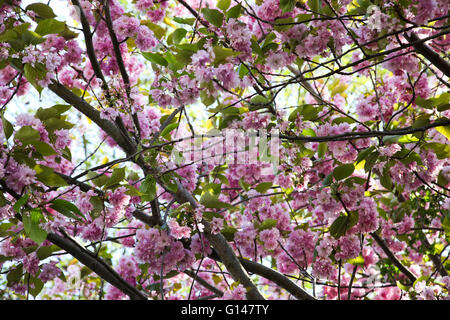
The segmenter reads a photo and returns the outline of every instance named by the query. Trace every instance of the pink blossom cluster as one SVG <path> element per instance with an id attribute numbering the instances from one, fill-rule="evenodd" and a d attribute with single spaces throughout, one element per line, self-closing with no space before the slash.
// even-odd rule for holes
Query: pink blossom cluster
<path id="1" fill-rule="evenodd" d="M 135 254 L 138 261 L 149 264 L 149 271 L 158 274 L 166 274 L 170 271 L 179 268 L 183 270 L 191 266 L 194 261 L 193 255 L 191 251 L 183 247 L 183 243 L 170 236 L 166 231 L 153 228 L 148 229 L 141 229 L 136 232 L 137 243 L 135 247 Z"/>

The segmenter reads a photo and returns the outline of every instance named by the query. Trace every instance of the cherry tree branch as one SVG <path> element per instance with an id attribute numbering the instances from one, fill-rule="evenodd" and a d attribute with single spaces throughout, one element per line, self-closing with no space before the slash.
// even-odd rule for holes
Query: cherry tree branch
<path id="1" fill-rule="evenodd" d="M 374 232 L 370 234 L 389 259 L 410 281 L 412 285 L 417 279 L 415 275 L 401 263 L 388 247 L 384 241 L 379 235 Z"/>
<path id="2" fill-rule="evenodd" d="M 60 231 L 65 235 L 63 237 L 55 233 L 47 233 L 47 239 L 51 242 L 67 252 L 82 263 L 89 268 L 103 279 L 129 296 L 133 300 L 147 300 L 146 296 L 126 281 L 102 259 L 94 253 L 85 248 L 62 230 Z M 10 194 L 14 198 L 17 200 L 21 198 L 15 191 L 9 188 L 3 180 L 0 180 L 0 184 L 3 190 Z M 15 215 L 20 221 L 23 218 L 18 214 Z"/>
<path id="3" fill-rule="evenodd" d="M 440 120 L 421 127 L 413 127 L 413 126 L 391 130 L 381 131 L 375 130 L 371 131 L 357 132 L 350 132 L 337 135 L 317 137 L 298 136 L 286 135 L 279 135 L 280 139 L 295 141 L 310 142 L 321 142 L 338 141 L 342 141 L 360 139 L 377 137 L 394 136 L 404 135 L 411 134 L 419 132 L 424 132 L 430 129 L 442 126 L 450 126 L 450 119 L 446 119 L 444 120 Z"/>
<path id="4" fill-rule="evenodd" d="M 129 137 L 125 136 L 121 130 L 115 124 L 108 120 L 104 119 L 100 116 L 100 112 L 93 107 L 83 99 L 79 97 L 63 85 L 55 81 L 48 85 L 48 88 L 65 101 L 74 107 L 79 111 L 90 119 L 102 129 L 106 133 L 128 154 L 132 154 L 135 152 L 135 148 Z"/>
<path id="5" fill-rule="evenodd" d="M 100 113 L 84 100 L 80 98 L 59 83 L 54 82 L 48 86 L 55 93 L 88 117 L 115 140 L 122 149 L 126 152 L 128 156 L 136 153 L 137 147 L 130 139 L 126 139 L 118 128 L 109 121 L 101 118 Z M 252 300 L 257 300 L 264 299 L 240 263 L 232 249 L 222 234 L 212 234 L 210 224 L 205 220 L 201 222 L 205 225 L 205 234 L 210 242 L 216 249 L 224 264 L 235 279 L 248 288 L 247 297 Z M 184 187 L 181 183 L 177 181 L 177 192 L 173 195 L 179 203 L 184 203 L 189 202 L 194 209 L 198 206 L 196 200 Z M 164 188 L 164 184 L 158 176 L 158 169 L 149 167 L 140 155 L 135 161 L 143 170 L 146 176 L 149 175 L 155 176 L 155 180 Z"/>
<path id="6" fill-rule="evenodd" d="M 243 258 L 239 258 L 240 261 L 247 271 L 261 276 L 275 283 L 290 293 L 295 297 L 300 300 L 317 300 L 306 291 L 297 285 L 288 278 L 279 272 L 258 263 Z"/>
<path id="7" fill-rule="evenodd" d="M 420 38 L 413 32 L 403 34 L 405 38 L 411 44 L 412 44 L 415 50 L 422 55 L 444 74 L 448 77 L 450 77 L 450 63 L 442 58 L 442 57 L 424 42 L 422 42 Z"/>
<path id="8" fill-rule="evenodd" d="M 121 54 L 120 47 L 118 40 L 113 28 L 112 20 L 110 14 L 109 4 L 109 0 L 106 0 L 104 5 L 105 7 L 105 19 L 108 30 L 112 43 L 114 52 L 119 69 L 121 75 L 124 83 L 125 87 L 126 94 L 129 102 L 131 102 L 130 87 L 130 82 L 128 74 Z M 140 127 L 138 119 L 136 113 L 133 113 L 132 118 L 133 116 L 133 122 L 138 132 L 140 132 Z"/>

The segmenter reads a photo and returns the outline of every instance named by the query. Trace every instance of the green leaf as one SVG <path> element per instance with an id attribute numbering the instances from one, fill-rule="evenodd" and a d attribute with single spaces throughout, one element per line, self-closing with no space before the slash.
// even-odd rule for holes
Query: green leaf
<path id="1" fill-rule="evenodd" d="M 249 111 L 254 111 L 269 106 L 271 102 L 271 100 L 261 95 L 255 95 L 250 101 Z"/>
<path id="2" fill-rule="evenodd" d="M 46 41 L 46 39 L 40 35 L 33 31 L 27 30 L 22 34 L 22 37 L 21 37 L 24 42 L 26 46 L 29 45 L 35 45 L 40 44 Z"/>
<path id="3" fill-rule="evenodd" d="M 34 297 L 35 297 L 42 291 L 44 284 L 42 280 L 37 277 L 31 276 L 30 277 L 29 282 L 30 284 L 29 289 L 29 293 Z"/>
<path id="4" fill-rule="evenodd" d="M 311 10 L 312 11 L 316 13 L 317 12 L 319 12 L 319 10 L 321 7 L 321 0 L 308 0 L 307 2 L 308 6 Z"/>
<path id="5" fill-rule="evenodd" d="M 363 10 L 364 13 L 368 13 L 367 12 L 368 7 L 372 5 L 372 2 L 369 0 L 357 0 L 357 4 L 358 3 L 361 10 Z"/>
<path id="6" fill-rule="evenodd" d="M 297 115 L 301 115 L 304 121 L 308 121 L 313 119 L 316 118 L 321 108 L 317 107 L 315 107 L 309 104 L 305 104 L 298 107 L 289 115 L 288 120 L 292 122 L 297 118 Z"/>
<path id="7" fill-rule="evenodd" d="M 225 226 L 221 231 L 221 233 L 225 238 L 228 241 L 232 241 L 234 240 L 234 236 L 235 234 L 238 230 L 236 228 L 228 226 Z"/>
<path id="8" fill-rule="evenodd" d="M 61 250 L 61 248 L 55 245 L 50 245 L 52 246 L 44 246 L 40 247 L 37 251 L 37 255 L 40 260 L 43 260 L 47 258 L 53 254 L 53 253 Z"/>
<path id="9" fill-rule="evenodd" d="M 262 230 L 274 228 L 277 224 L 277 220 L 275 219 L 269 218 L 265 220 L 264 220 L 260 226 L 258 227 L 258 231 L 262 231 Z"/>
<path id="10" fill-rule="evenodd" d="M 15 28 L 13 29 L 9 29 L 3 32 L 0 36 L 0 42 L 9 42 L 18 40 L 20 34 L 21 36 L 22 32 L 17 32 Z"/>
<path id="11" fill-rule="evenodd" d="M 282 11 L 282 13 L 284 13 L 292 11 L 294 9 L 296 1 L 294 0 L 280 0 L 280 5 L 279 3 L 280 8 Z"/>
<path id="12" fill-rule="evenodd" d="M 73 128 L 74 125 L 73 124 L 62 119 L 56 118 L 50 118 L 48 119 L 43 121 L 44 124 L 48 132 L 52 132 L 56 130 L 66 129 L 70 129 Z"/>
<path id="13" fill-rule="evenodd" d="M 171 37 L 174 44 L 179 44 L 185 37 L 187 33 L 187 30 L 182 28 L 179 28 L 175 30 L 169 37 Z"/>
<path id="14" fill-rule="evenodd" d="M 260 193 L 266 193 L 268 189 L 270 189 L 272 187 L 273 183 L 271 182 L 263 182 L 259 184 L 254 189 Z"/>
<path id="15" fill-rule="evenodd" d="M 31 143 L 32 142 L 41 140 L 40 139 L 40 135 L 39 131 L 35 129 L 30 126 L 24 126 L 18 130 L 15 135 L 15 139 L 19 140 L 23 145 L 27 145 Z"/>
<path id="16" fill-rule="evenodd" d="M 205 8 L 201 10 L 201 11 L 205 19 L 212 24 L 217 27 L 221 27 L 223 23 L 224 16 L 223 13 L 216 9 L 211 9 Z"/>
<path id="17" fill-rule="evenodd" d="M 239 179 L 238 183 L 241 188 L 246 191 L 248 191 L 250 188 L 250 184 L 246 183 L 244 177 L 243 177 Z"/>
<path id="18" fill-rule="evenodd" d="M 333 182 L 333 173 L 331 173 L 327 175 L 324 179 L 322 183 L 322 187 L 325 187 L 331 185 Z"/>
<path id="19" fill-rule="evenodd" d="M 16 283 L 18 283 L 21 279 L 23 275 L 23 266 L 21 263 L 18 267 L 9 271 L 7 277 L 7 286 L 10 287 Z"/>
<path id="20" fill-rule="evenodd" d="M 355 266 L 364 266 L 364 263 L 365 261 L 363 256 L 359 255 L 358 257 L 351 259 L 347 260 L 347 262 Z"/>
<path id="21" fill-rule="evenodd" d="M 104 185 L 104 188 L 107 188 L 115 185 L 120 183 L 121 181 L 125 179 L 125 168 L 123 167 L 121 168 L 115 168 L 112 173 L 110 177 Z"/>
<path id="22" fill-rule="evenodd" d="M 392 180 L 391 179 L 391 175 L 389 170 L 389 166 L 385 166 L 383 169 L 383 173 L 380 178 L 380 184 L 388 190 L 392 190 L 393 186 Z"/>
<path id="23" fill-rule="evenodd" d="M 346 178 L 352 175 L 355 169 L 354 165 L 352 164 L 343 164 L 343 165 L 336 167 L 333 171 L 333 175 L 336 180 L 341 180 Z"/>
<path id="24" fill-rule="evenodd" d="M 261 95 L 255 95 L 250 101 L 250 103 L 254 104 L 265 105 L 270 102 L 270 99 L 267 98 Z"/>
<path id="25" fill-rule="evenodd" d="M 231 4 L 231 0 L 219 0 L 217 4 L 217 7 L 223 11 L 226 11 L 229 7 Z"/>
<path id="26" fill-rule="evenodd" d="M 448 139 L 446 140 L 450 140 L 450 126 L 440 126 L 435 128 L 436 130 L 437 131 L 443 135 Z"/>
<path id="27" fill-rule="evenodd" d="M 376 162 L 378 158 L 379 154 L 379 152 L 377 151 L 375 151 L 371 153 L 366 157 L 364 165 L 364 169 L 367 173 L 368 172 L 372 169 L 373 166 Z"/>
<path id="28" fill-rule="evenodd" d="M 177 123 L 172 123 L 166 126 L 163 130 L 160 135 L 163 137 L 165 137 L 167 135 L 173 130 L 178 127 L 179 124 L 176 122 Z"/>
<path id="29" fill-rule="evenodd" d="M 256 40 L 252 38 L 251 41 L 251 46 L 253 53 L 255 53 L 259 55 L 259 56 L 263 56 L 264 54 L 264 53 L 261 48 L 259 44 Z"/>
<path id="30" fill-rule="evenodd" d="M 432 109 L 434 107 L 434 103 L 433 99 L 424 99 L 419 96 L 418 96 L 415 101 L 418 106 L 428 109 Z"/>
<path id="31" fill-rule="evenodd" d="M 141 184 L 139 190 L 143 195 L 144 196 L 141 196 L 142 201 L 151 201 L 155 198 L 157 194 L 156 181 L 152 176 L 148 175 L 145 179 Z"/>
<path id="32" fill-rule="evenodd" d="M 194 25 L 194 24 L 196 20 L 195 18 L 186 18 L 174 17 L 173 20 L 178 23 L 181 24 Z"/>
<path id="33" fill-rule="evenodd" d="M 103 210 L 104 208 L 104 203 L 102 199 L 98 196 L 93 196 L 90 198 L 90 202 L 93 206 L 93 208 L 91 212 L 89 213 L 92 218 L 94 219 L 98 217 Z"/>
<path id="34" fill-rule="evenodd" d="M 226 62 L 227 58 L 229 57 L 236 56 L 240 54 L 240 52 L 236 52 L 231 49 L 222 47 L 223 46 L 214 46 L 213 49 L 215 56 L 214 64 L 216 67 L 221 64 L 225 62 Z"/>
<path id="35" fill-rule="evenodd" d="M 43 183 L 48 186 L 53 187 L 60 187 L 69 185 L 67 183 L 61 176 L 54 172 L 52 168 L 41 165 L 37 165 L 33 168 L 36 172 L 36 178 Z"/>
<path id="36" fill-rule="evenodd" d="M 27 11 L 29 10 L 33 11 L 40 17 L 46 19 L 52 18 L 56 17 L 56 16 L 53 11 L 53 9 L 49 6 L 43 3 L 34 3 L 29 5 L 28 5 L 25 10 Z"/>
<path id="37" fill-rule="evenodd" d="M 65 148 L 61 150 L 61 155 L 66 159 L 70 161 L 72 161 L 72 155 L 70 149 L 66 146 Z"/>
<path id="38" fill-rule="evenodd" d="M 13 207 L 13 208 L 15 212 L 20 213 L 21 211 L 21 209 L 26 203 L 27 202 L 30 195 L 30 194 L 27 193 L 17 200 Z"/>
<path id="39" fill-rule="evenodd" d="M 9 139 L 13 133 L 14 131 L 14 129 L 12 125 L 4 116 L 4 114 L 1 115 L 1 116 L 3 131 L 6 139 Z"/>
<path id="40" fill-rule="evenodd" d="M 313 106 L 314 105 L 305 104 L 307 105 L 304 105 L 301 111 L 299 111 L 302 116 L 304 121 L 307 121 L 312 120 L 317 117 L 318 114 L 321 109 L 321 108 Z"/>
<path id="41" fill-rule="evenodd" d="M 218 199 L 219 195 L 214 195 L 208 192 L 206 192 L 201 196 L 200 203 L 203 205 L 207 208 L 214 208 L 218 209 L 223 208 L 230 209 L 235 207 L 230 204 L 223 202 Z"/>
<path id="42" fill-rule="evenodd" d="M 49 120 L 47 119 L 54 118 L 58 118 L 64 113 L 70 109 L 71 107 L 70 105 L 66 105 L 58 104 L 48 108 L 39 108 L 36 113 L 36 117 L 42 121 Z"/>
<path id="43" fill-rule="evenodd" d="M 340 238 L 341 236 L 345 235 L 346 232 L 355 225 L 357 224 L 359 217 L 358 213 L 354 211 L 350 211 L 349 215 L 343 215 L 337 218 L 330 227 L 329 230 L 331 235 L 336 239 Z"/>
<path id="44" fill-rule="evenodd" d="M 35 32 L 43 36 L 49 34 L 59 34 L 59 33 L 64 31 L 66 26 L 66 24 L 57 20 L 53 19 L 46 19 L 39 21 L 39 22 L 35 30 Z"/>
<path id="45" fill-rule="evenodd" d="M 450 105 L 448 102 L 447 104 L 443 104 L 437 107 L 437 110 L 440 112 L 446 111 L 450 109 Z"/>
<path id="46" fill-rule="evenodd" d="M 126 195 L 133 196 L 141 196 L 143 195 L 138 189 L 131 185 L 126 185 L 124 186 L 128 189 L 127 190 L 125 193 Z"/>
<path id="47" fill-rule="evenodd" d="M 41 93 L 43 89 L 39 84 L 38 86 L 38 81 L 43 79 L 46 75 L 47 71 L 45 68 L 45 66 L 39 63 L 36 63 L 34 67 L 29 64 L 25 64 L 24 69 L 24 74 L 26 78 L 35 88 L 39 93 Z"/>
<path id="48" fill-rule="evenodd" d="M 34 241 L 38 244 L 40 244 L 45 241 L 47 236 L 47 232 L 38 225 L 44 217 L 43 216 L 41 211 L 37 209 L 33 209 L 29 214 L 24 214 L 22 218 L 23 223 L 25 232 L 30 239 Z"/>
<path id="49" fill-rule="evenodd" d="M 296 17 L 296 21 L 299 22 L 303 22 L 311 20 L 313 15 L 311 14 L 298 14 Z"/>
<path id="50" fill-rule="evenodd" d="M 30 144 L 34 146 L 37 152 L 38 152 L 43 156 L 48 156 L 57 154 L 55 150 L 48 144 L 42 141 L 32 141 Z"/>
<path id="51" fill-rule="evenodd" d="M 64 30 L 58 33 L 61 37 L 62 37 L 67 41 L 74 39 L 78 37 L 78 33 L 74 32 L 73 31 L 69 29 L 67 25 L 65 25 Z"/>
<path id="52" fill-rule="evenodd" d="M 347 230 L 348 218 L 347 216 L 339 216 L 332 224 L 329 230 L 331 235 L 336 239 L 344 235 Z"/>
<path id="53" fill-rule="evenodd" d="M 239 4 L 231 8 L 227 11 L 226 16 L 227 20 L 232 19 L 230 18 L 234 18 L 236 19 L 240 16 L 241 12 L 242 6 L 243 5 Z"/>
<path id="54" fill-rule="evenodd" d="M 158 53 L 146 52 L 142 52 L 142 54 L 144 57 L 146 59 L 151 62 L 155 64 L 161 65 L 165 67 L 167 67 L 169 64 L 167 60 L 160 54 Z"/>
<path id="55" fill-rule="evenodd" d="M 323 158 L 327 151 L 327 142 L 321 142 L 320 144 L 319 142 L 318 151 L 318 157 L 319 159 Z"/>
<path id="56" fill-rule="evenodd" d="M 373 146 L 359 152 L 358 157 L 356 159 L 356 164 L 360 163 L 362 161 L 370 154 L 371 154 L 374 149 L 375 151 L 375 147 Z"/>
<path id="57" fill-rule="evenodd" d="M 274 29 L 279 32 L 282 32 L 287 31 L 292 28 L 295 24 L 293 23 L 294 21 L 295 20 L 291 17 L 287 17 L 289 18 L 279 18 L 274 21 L 275 22 L 275 26 Z"/>
<path id="58" fill-rule="evenodd" d="M 147 20 L 143 20 L 142 22 L 141 20 L 141 25 L 144 25 L 150 29 L 158 39 L 162 39 L 165 35 L 166 33 L 166 29 L 162 28 L 160 25 L 156 24 L 153 23 Z M 186 20 L 188 20 L 187 18 Z M 195 22 L 195 19 L 194 20 Z"/>
<path id="59" fill-rule="evenodd" d="M 84 216 L 77 206 L 70 202 L 62 199 L 56 199 L 51 202 L 51 203 L 50 207 L 55 210 L 59 212 L 65 216 L 76 220 L 81 221 L 80 217 L 84 218 Z"/>
<path id="60" fill-rule="evenodd" d="M 215 102 L 215 98 L 210 94 L 208 90 L 205 89 L 200 91 L 200 98 L 202 103 L 207 107 L 211 105 Z"/>

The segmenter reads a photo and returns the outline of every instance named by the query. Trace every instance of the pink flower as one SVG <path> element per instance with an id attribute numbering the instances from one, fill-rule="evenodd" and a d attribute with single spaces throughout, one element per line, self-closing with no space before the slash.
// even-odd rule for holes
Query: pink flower
<path id="1" fill-rule="evenodd" d="M 184 226 L 180 226 L 176 220 L 176 219 L 171 218 L 170 220 L 169 218 L 167 223 L 170 229 L 170 235 L 174 237 L 175 239 L 188 238 L 190 237 L 191 231 L 189 227 Z"/>
<path id="2" fill-rule="evenodd" d="M 109 192 L 109 201 L 116 209 L 121 210 L 125 208 L 129 203 L 131 197 L 124 193 L 128 190 L 124 187 L 120 187 L 111 192 Z"/>
<path id="3" fill-rule="evenodd" d="M 153 33 L 148 27 L 144 26 L 140 26 L 137 31 L 137 36 L 135 40 L 136 46 L 142 51 L 148 51 L 155 47 L 157 44 L 157 39 L 155 38 Z"/>
<path id="4" fill-rule="evenodd" d="M 158 9 L 156 10 L 151 10 L 147 12 L 147 15 L 152 22 L 155 23 L 161 22 L 163 20 L 165 12 L 163 11 L 165 10 Z"/>
<path id="5" fill-rule="evenodd" d="M 64 129 L 59 129 L 61 130 L 55 130 L 55 132 L 54 132 L 57 138 L 55 143 L 54 145 L 56 149 L 63 149 L 66 147 L 70 146 L 72 140 L 71 139 L 69 135 L 69 131 Z"/>
<path id="6" fill-rule="evenodd" d="M 116 33 L 119 40 L 120 41 L 128 37 L 133 37 L 138 30 L 140 23 L 138 19 L 124 15 L 121 16 L 121 17 L 116 20 L 113 21 L 114 25 L 114 30 Z"/>
<path id="7" fill-rule="evenodd" d="M 211 228 L 212 226 L 211 232 L 214 234 L 220 233 L 221 229 L 222 231 L 224 220 L 222 218 L 214 217 L 211 222 Z"/>
<path id="8" fill-rule="evenodd" d="M 260 240 L 264 242 L 264 247 L 268 250 L 275 250 L 278 246 L 278 241 L 280 237 L 280 233 L 278 229 L 276 228 L 272 228 L 270 229 L 266 229 L 260 232 L 259 235 Z"/>
<path id="9" fill-rule="evenodd" d="M 287 62 L 287 54 L 284 52 L 275 52 L 271 51 L 266 59 L 268 65 L 274 70 L 278 70 L 286 66 Z"/>
<path id="10" fill-rule="evenodd" d="M 128 296 L 119 289 L 113 286 L 108 284 L 107 288 L 107 292 L 105 296 L 105 299 L 110 300 L 128 300 L 129 298 Z"/>
<path id="11" fill-rule="evenodd" d="M 206 256 L 212 253 L 212 250 L 207 239 L 202 235 L 201 237 L 199 233 L 195 233 L 192 237 L 190 249 L 193 254 L 201 254 Z"/>
<path id="12" fill-rule="evenodd" d="M 394 155 L 396 153 L 401 150 L 401 146 L 397 144 L 390 144 L 390 145 L 383 147 L 382 146 L 379 150 L 380 154 L 386 156 L 390 157 Z"/>
<path id="13" fill-rule="evenodd" d="M 33 252 L 28 255 L 24 257 L 23 262 L 23 269 L 27 272 L 33 275 L 37 275 L 36 274 L 39 270 L 39 259 L 36 252 Z"/>
<path id="14" fill-rule="evenodd" d="M 61 274 L 61 270 L 56 266 L 57 261 L 53 261 L 53 262 L 43 264 L 41 268 L 41 274 L 40 272 L 39 277 L 45 284 L 45 282 L 53 280 L 53 279 Z"/>
<path id="15" fill-rule="evenodd" d="M 360 253 L 361 249 L 360 242 L 358 237 L 354 235 L 350 235 L 348 236 L 344 236 L 340 238 L 339 237 L 338 244 L 340 251 L 335 254 L 336 261 L 337 260 L 341 260 L 343 261 L 349 259 L 356 258 Z"/>
<path id="16" fill-rule="evenodd" d="M 137 8 L 142 11 L 145 11 L 149 9 L 154 6 L 154 4 L 153 0 L 138 0 L 135 5 L 136 5 Z"/>
<path id="17" fill-rule="evenodd" d="M 325 258 L 320 258 L 315 261 L 314 260 L 313 269 L 313 275 L 316 277 L 328 279 L 332 279 L 335 273 L 336 269 L 333 265 L 331 259 L 324 257 Z"/>
<path id="18" fill-rule="evenodd" d="M 404 234 L 408 232 L 413 228 L 415 223 L 414 218 L 408 215 L 405 215 L 401 222 L 398 225 L 398 233 L 400 234 Z"/>
<path id="19" fill-rule="evenodd" d="M 128 282 L 133 285 L 137 284 L 136 283 L 136 278 L 141 272 L 141 270 L 140 270 L 137 262 L 133 256 L 122 256 L 119 260 L 119 264 L 117 270 L 118 273 Z"/>
<path id="20" fill-rule="evenodd" d="M 27 166 L 19 164 L 14 160 L 10 158 L 6 171 L 6 181 L 9 187 L 13 189 L 17 192 L 21 192 L 24 187 L 32 184 L 36 182 L 35 176 L 36 172 Z"/>
<path id="21" fill-rule="evenodd" d="M 96 195 L 94 191 L 93 190 L 89 190 L 89 191 L 85 193 L 80 191 L 80 193 L 77 199 L 76 204 L 79 210 L 85 215 L 89 213 L 89 211 L 93 210 L 94 208 L 93 204 L 90 201 L 91 197 Z"/>
<path id="22" fill-rule="evenodd" d="M 51 52 L 47 55 L 46 60 L 46 68 L 49 70 L 53 70 L 58 69 L 62 61 L 62 59 L 57 53 Z"/>
<path id="23" fill-rule="evenodd" d="M 215 74 L 218 80 L 221 81 L 223 86 L 227 89 L 231 89 L 239 85 L 239 79 L 238 75 L 235 71 L 233 66 L 231 63 L 227 63 L 221 65 L 215 69 Z"/>
<path id="24" fill-rule="evenodd" d="M 192 64 L 194 65 L 203 66 L 211 61 L 210 55 L 207 51 L 203 50 L 199 50 L 191 56 Z"/>
<path id="25" fill-rule="evenodd" d="M 223 299 L 224 300 L 246 300 L 246 291 L 245 287 L 241 284 L 239 284 L 230 291 L 228 291 L 224 294 Z"/>
<path id="26" fill-rule="evenodd" d="M 433 17 L 434 13 L 437 8 L 437 4 L 436 0 L 417 0 L 417 14 L 414 16 L 413 21 L 418 24 L 425 24 L 429 18 Z"/>

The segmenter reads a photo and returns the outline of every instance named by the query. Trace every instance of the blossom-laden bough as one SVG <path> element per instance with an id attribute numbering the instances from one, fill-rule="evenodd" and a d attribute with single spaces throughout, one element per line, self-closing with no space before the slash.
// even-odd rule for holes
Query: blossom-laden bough
<path id="1" fill-rule="evenodd" d="M 0 191 L 0 294 L 3 299 L 66 299 L 75 296 L 84 299 L 300 299 L 449 299 L 450 178 L 450 85 L 448 0 L 255 0 L 137 0 L 132 2 L 113 0 L 28 2 L 0 0 Z"/>

